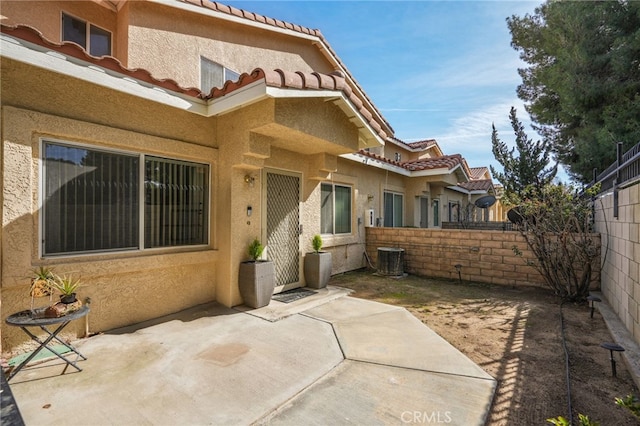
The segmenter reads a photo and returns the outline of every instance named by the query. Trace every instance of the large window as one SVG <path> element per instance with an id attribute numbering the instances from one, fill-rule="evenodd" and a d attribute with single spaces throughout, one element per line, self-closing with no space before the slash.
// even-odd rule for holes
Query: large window
<path id="1" fill-rule="evenodd" d="M 200 57 L 201 79 L 200 88 L 203 92 L 208 93 L 215 87 L 221 88 L 227 80 L 235 81 L 239 79 L 240 74 L 204 57 Z"/>
<path id="2" fill-rule="evenodd" d="M 384 192 L 384 227 L 399 227 L 403 226 L 403 195 L 401 194 L 390 192 Z"/>
<path id="3" fill-rule="evenodd" d="M 192 245 L 206 244 L 208 240 L 208 166 L 149 156 L 112 152 L 48 141 L 43 143 L 43 175 L 44 179 L 43 222 L 43 255 L 56 255 Z"/>
<path id="4" fill-rule="evenodd" d="M 78 44 L 94 56 L 100 56 L 111 55 L 111 33 L 92 24 L 64 13 L 62 15 L 62 40 L 74 42 Z"/>
<path id="5" fill-rule="evenodd" d="M 351 234 L 351 216 L 352 212 L 351 201 L 351 187 L 342 185 L 338 185 L 323 183 L 321 186 L 321 234 Z"/>

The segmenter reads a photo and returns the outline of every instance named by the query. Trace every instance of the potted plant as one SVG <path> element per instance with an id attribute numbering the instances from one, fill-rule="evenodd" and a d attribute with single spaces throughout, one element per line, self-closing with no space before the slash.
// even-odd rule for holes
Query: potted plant
<path id="1" fill-rule="evenodd" d="M 69 276 L 55 276 L 52 282 L 52 287 L 60 293 L 60 299 L 61 303 L 67 304 L 71 304 L 77 301 L 76 295 L 76 291 L 81 285 L 80 281 Z"/>
<path id="2" fill-rule="evenodd" d="M 331 276 L 332 266 L 332 258 L 331 253 L 321 251 L 323 242 L 320 235 L 315 235 L 312 239 L 312 245 L 315 252 L 307 253 L 304 259 L 304 273 L 307 286 L 313 288 L 325 288 Z"/>
<path id="3" fill-rule="evenodd" d="M 53 285 L 54 278 L 55 276 L 51 269 L 41 266 L 33 270 L 33 275 L 31 279 L 30 291 L 31 301 L 31 312 L 35 313 L 34 299 L 47 296 L 50 298 L 54 290 Z"/>
<path id="4" fill-rule="evenodd" d="M 251 259 L 240 264 L 239 276 L 238 280 L 240 293 L 243 299 L 245 305 L 254 308 L 259 308 L 268 305 L 271 299 L 275 286 L 275 270 L 273 262 L 260 259 L 262 255 L 264 248 L 259 239 L 255 238 L 250 244 L 248 248 L 248 253 Z"/>

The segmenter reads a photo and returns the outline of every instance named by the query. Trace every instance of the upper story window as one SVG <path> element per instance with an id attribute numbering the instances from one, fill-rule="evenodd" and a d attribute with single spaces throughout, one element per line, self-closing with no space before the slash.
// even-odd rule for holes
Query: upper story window
<path id="1" fill-rule="evenodd" d="M 62 15 L 62 40 L 74 42 L 80 45 L 93 56 L 100 56 L 111 55 L 111 33 L 92 24 L 64 13 Z"/>
<path id="2" fill-rule="evenodd" d="M 401 154 L 397 152 L 395 154 L 395 160 L 396 162 L 400 162 L 401 160 Z"/>
<path id="3" fill-rule="evenodd" d="M 351 234 L 351 221 L 352 207 L 351 200 L 352 188 L 349 186 L 325 183 L 321 183 L 321 234 Z"/>
<path id="4" fill-rule="evenodd" d="M 205 93 L 209 93 L 213 87 L 221 88 L 227 80 L 235 81 L 239 79 L 240 74 L 206 58 L 201 56 L 200 59 L 200 66 L 201 70 L 200 77 L 200 89 Z"/>
<path id="5" fill-rule="evenodd" d="M 209 178 L 209 165 L 157 157 L 112 151 L 49 141 L 44 141 L 43 146 L 43 189 L 42 254 L 46 256 L 199 245 L 208 244 Z"/>

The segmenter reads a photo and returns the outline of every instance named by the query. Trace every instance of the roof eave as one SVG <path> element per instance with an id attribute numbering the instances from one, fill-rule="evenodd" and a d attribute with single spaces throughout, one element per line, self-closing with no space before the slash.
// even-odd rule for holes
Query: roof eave
<path id="1" fill-rule="evenodd" d="M 367 166 L 373 167 L 384 170 L 393 172 L 407 177 L 411 176 L 412 171 L 407 170 L 402 167 L 373 158 L 356 153 L 342 154 L 340 157 L 353 161 L 365 164 Z"/>

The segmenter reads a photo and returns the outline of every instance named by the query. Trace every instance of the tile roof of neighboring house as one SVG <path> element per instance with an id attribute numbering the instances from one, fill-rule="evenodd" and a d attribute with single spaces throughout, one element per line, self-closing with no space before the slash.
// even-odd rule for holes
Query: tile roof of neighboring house
<path id="1" fill-rule="evenodd" d="M 55 43 L 47 39 L 36 29 L 26 25 L 10 26 L 0 23 L 0 31 L 4 33 L 83 61 L 168 90 L 207 100 L 220 98 L 231 93 L 240 88 L 263 79 L 268 87 L 287 88 L 302 90 L 319 90 L 342 91 L 345 96 L 371 127 L 383 140 L 387 138 L 379 123 L 373 119 L 372 113 L 365 107 L 362 101 L 353 91 L 339 72 L 328 74 L 297 72 L 278 70 L 265 70 L 258 68 L 249 73 L 244 73 L 235 81 L 227 81 L 222 88 L 214 88 L 208 95 L 195 88 L 184 88 L 172 79 L 164 79 L 160 80 L 153 77 L 149 71 L 142 69 L 129 69 L 123 66 L 116 58 L 109 56 L 98 57 L 92 56 L 80 46 L 72 42 Z"/>
<path id="2" fill-rule="evenodd" d="M 427 149 L 435 145 L 437 145 L 437 143 L 435 139 L 428 139 L 426 140 L 419 141 L 408 143 L 407 143 L 411 148 L 418 149 Z"/>
<path id="3" fill-rule="evenodd" d="M 358 89 L 367 102 L 374 111 L 376 116 L 380 118 L 388 129 L 393 132 L 393 128 L 378 110 L 350 73 L 345 65 L 318 29 L 312 29 L 295 24 L 290 23 L 226 5 L 221 3 L 208 0 L 177 0 L 185 3 L 202 7 L 209 10 L 241 18 L 282 29 L 291 30 L 299 33 L 317 37 L 321 41 L 337 64 L 343 71 L 347 73 L 349 78 Z"/>
<path id="4" fill-rule="evenodd" d="M 471 174 L 471 178 L 474 179 L 481 179 L 484 175 L 484 174 L 489 172 L 489 169 L 486 167 L 472 167 L 471 169 L 470 167 Z"/>
<path id="5" fill-rule="evenodd" d="M 429 139 L 408 143 L 401 140 L 395 137 L 388 137 L 387 141 L 395 144 L 411 152 L 423 152 L 430 149 L 435 148 L 435 155 L 440 156 L 444 155 L 440 147 L 435 139 Z"/>
<path id="6" fill-rule="evenodd" d="M 482 179 L 480 180 L 472 180 L 467 182 L 460 183 L 457 185 L 469 191 L 488 191 L 493 187 L 493 183 L 491 179 Z"/>
<path id="7" fill-rule="evenodd" d="M 460 165 L 469 177 L 469 168 L 464 158 L 460 154 L 448 155 L 425 159 L 421 159 L 402 162 L 398 162 L 387 158 L 364 150 L 361 150 L 357 153 L 365 156 L 403 168 L 410 171 L 417 171 L 447 168 L 447 170 L 451 170 Z"/>
<path id="8" fill-rule="evenodd" d="M 413 171 L 443 168 L 445 167 L 450 170 L 457 166 L 461 166 L 467 175 L 468 176 L 470 175 L 469 168 L 464 158 L 459 154 L 454 154 L 452 155 L 445 155 L 440 157 L 436 157 L 424 159 L 411 160 L 404 163 L 405 167 L 409 170 Z"/>

